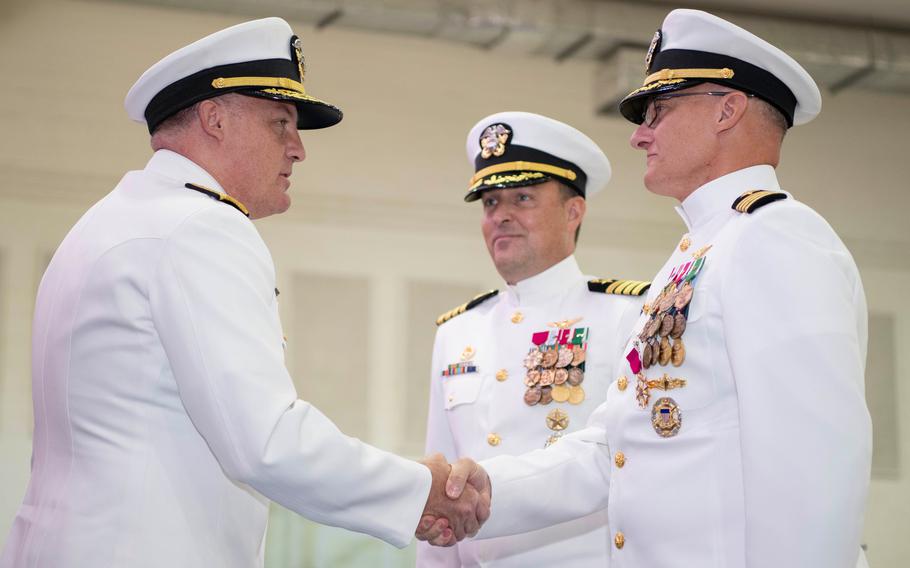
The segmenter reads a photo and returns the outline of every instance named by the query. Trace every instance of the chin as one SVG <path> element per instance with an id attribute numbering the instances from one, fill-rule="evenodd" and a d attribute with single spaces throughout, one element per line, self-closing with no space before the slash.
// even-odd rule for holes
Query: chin
<path id="1" fill-rule="evenodd" d="M 645 173 L 643 180 L 645 186 L 648 191 L 656 195 L 665 196 L 670 196 L 673 194 L 669 184 L 668 184 L 666 179 L 660 178 L 654 173 L 649 171 Z"/>

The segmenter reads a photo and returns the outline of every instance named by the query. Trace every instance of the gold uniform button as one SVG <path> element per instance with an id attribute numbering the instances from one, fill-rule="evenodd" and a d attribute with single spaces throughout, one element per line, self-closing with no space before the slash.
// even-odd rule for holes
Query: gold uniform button
<path id="1" fill-rule="evenodd" d="M 628 379 L 626 376 L 622 376 L 618 378 L 617 382 L 617 386 L 619 390 L 620 391 L 625 391 L 628 385 Z"/>
<path id="2" fill-rule="evenodd" d="M 516 324 L 520 323 L 523 319 L 523 315 L 520 311 L 516 311 L 511 317 L 511 322 L 515 324 Z"/>
<path id="3" fill-rule="evenodd" d="M 506 369 L 502 369 L 497 372 L 495 376 L 497 380 L 501 382 L 506 380 L 508 377 L 508 372 Z"/>
<path id="4" fill-rule="evenodd" d="M 499 435 L 495 433 L 490 433 L 487 437 L 487 441 L 489 445 L 493 446 L 497 446 L 501 443 L 501 439 Z"/>
<path id="5" fill-rule="evenodd" d="M 622 468 L 624 466 L 625 462 L 625 457 L 623 452 L 620 451 L 615 453 L 614 460 L 615 464 L 618 468 Z"/>
<path id="6" fill-rule="evenodd" d="M 625 538 L 623 533 L 621 532 L 617 532 L 614 539 L 614 543 L 617 549 L 622 549 L 625 543 Z"/>

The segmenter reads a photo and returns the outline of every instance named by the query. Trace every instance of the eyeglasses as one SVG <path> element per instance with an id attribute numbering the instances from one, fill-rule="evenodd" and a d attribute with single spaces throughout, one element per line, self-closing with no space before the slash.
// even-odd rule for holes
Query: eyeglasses
<path id="1" fill-rule="evenodd" d="M 703 95 L 712 96 L 723 96 L 737 91 L 710 91 L 706 92 L 696 92 L 672 93 L 657 95 L 650 99 L 642 115 L 642 121 L 648 128 L 652 128 L 657 121 L 663 107 L 656 104 L 661 101 L 682 97 Z M 749 93 L 742 93 L 749 97 L 755 96 Z"/>

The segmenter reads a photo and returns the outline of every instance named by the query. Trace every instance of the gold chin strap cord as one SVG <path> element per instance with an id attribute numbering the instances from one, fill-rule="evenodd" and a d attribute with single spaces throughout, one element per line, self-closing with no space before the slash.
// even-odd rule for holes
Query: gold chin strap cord
<path id="1" fill-rule="evenodd" d="M 237 87 L 276 87 L 296 91 L 305 95 L 305 90 L 303 84 L 292 79 L 280 77 L 231 77 L 229 78 L 217 78 L 212 81 L 212 86 L 217 89 Z"/>
<path id="2" fill-rule="evenodd" d="M 654 81 L 661 81 L 673 79 L 731 79 L 734 75 L 734 70 L 727 68 L 718 69 L 702 68 L 694 68 L 692 69 L 663 69 L 650 75 L 645 79 L 644 84 L 646 85 Z"/>

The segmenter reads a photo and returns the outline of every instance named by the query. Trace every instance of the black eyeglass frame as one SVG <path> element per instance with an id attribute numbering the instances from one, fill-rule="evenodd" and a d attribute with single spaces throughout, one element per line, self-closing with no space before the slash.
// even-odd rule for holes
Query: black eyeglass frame
<path id="1" fill-rule="evenodd" d="M 657 110 L 653 110 L 653 115 L 649 122 L 648 117 L 649 110 L 654 109 L 654 103 L 657 101 L 669 100 L 675 98 L 700 95 L 717 96 L 724 96 L 731 93 L 739 92 L 748 97 L 754 97 L 755 95 L 750 93 L 746 93 L 741 91 L 730 90 L 728 91 L 685 92 L 681 93 L 667 93 L 656 95 L 648 101 L 642 114 L 642 124 L 646 125 L 648 128 L 652 128 L 658 119 L 660 114 Z"/>

